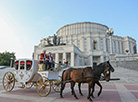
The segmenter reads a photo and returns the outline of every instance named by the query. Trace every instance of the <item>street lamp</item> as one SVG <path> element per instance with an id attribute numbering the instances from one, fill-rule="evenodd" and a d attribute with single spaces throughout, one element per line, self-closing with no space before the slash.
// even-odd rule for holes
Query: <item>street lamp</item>
<path id="1" fill-rule="evenodd" d="M 125 50 L 126 54 L 128 54 L 129 50 L 127 47 Z"/>
<path id="2" fill-rule="evenodd" d="M 11 59 L 10 67 L 12 68 L 12 64 L 13 58 L 11 56 L 10 60 Z"/>
<path id="3" fill-rule="evenodd" d="M 106 32 L 110 38 L 110 45 L 111 53 L 110 51 L 111 55 L 113 53 L 112 44 L 112 36 L 114 32 L 115 31 L 111 28 L 109 28 Z"/>

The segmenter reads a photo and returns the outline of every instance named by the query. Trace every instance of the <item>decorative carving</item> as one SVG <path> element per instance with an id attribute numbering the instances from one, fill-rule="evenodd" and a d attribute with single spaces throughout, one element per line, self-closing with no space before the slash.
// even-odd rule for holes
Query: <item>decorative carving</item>
<path id="1" fill-rule="evenodd" d="M 47 76 L 47 73 L 43 73 L 41 74 Z"/>
<path id="2" fill-rule="evenodd" d="M 57 45 L 57 37 L 54 33 L 53 43 L 56 47 Z"/>
<path id="3" fill-rule="evenodd" d="M 20 72 L 22 73 L 18 75 L 21 77 L 22 80 L 24 76 L 23 72 Z"/>
<path id="4" fill-rule="evenodd" d="M 47 40 L 48 45 L 46 45 L 46 47 L 49 46 L 54 46 L 63 45 L 67 45 L 64 43 L 60 43 L 60 37 L 56 37 L 58 36 L 54 34 L 53 39 L 53 44 L 52 44 L 50 39 L 48 37 Z"/>
<path id="5" fill-rule="evenodd" d="M 47 38 L 47 39 L 48 46 L 52 46 L 54 45 L 50 43 L 52 42 Z"/>

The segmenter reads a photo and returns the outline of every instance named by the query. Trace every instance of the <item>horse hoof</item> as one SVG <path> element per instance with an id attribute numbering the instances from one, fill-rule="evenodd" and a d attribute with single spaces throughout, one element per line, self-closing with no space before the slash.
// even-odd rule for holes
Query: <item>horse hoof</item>
<path id="1" fill-rule="evenodd" d="M 83 94 L 79 94 L 82 96 L 83 96 Z"/>
<path id="2" fill-rule="evenodd" d="M 60 96 L 60 98 L 63 98 L 63 96 Z"/>
<path id="3" fill-rule="evenodd" d="M 99 97 L 101 93 L 98 93 L 97 97 L 98 96 Z"/>
<path id="4" fill-rule="evenodd" d="M 92 98 L 95 98 L 93 95 Z"/>
<path id="5" fill-rule="evenodd" d="M 94 95 L 91 95 L 92 98 L 95 98 Z"/>
<path id="6" fill-rule="evenodd" d="M 94 102 L 93 101 L 90 97 L 89 100 L 90 102 Z"/>

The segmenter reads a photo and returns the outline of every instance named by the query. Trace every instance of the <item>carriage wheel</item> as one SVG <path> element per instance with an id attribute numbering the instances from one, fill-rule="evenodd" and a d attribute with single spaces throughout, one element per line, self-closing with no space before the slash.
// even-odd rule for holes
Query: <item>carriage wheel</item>
<path id="1" fill-rule="evenodd" d="M 15 78 L 12 72 L 6 72 L 3 77 L 3 88 L 8 92 L 9 92 L 14 88 L 15 84 Z"/>
<path id="2" fill-rule="evenodd" d="M 61 84 L 61 80 L 54 80 L 56 81 L 52 81 L 52 87 L 55 92 L 60 92 Z"/>
<path id="3" fill-rule="evenodd" d="M 51 85 L 49 80 L 47 80 L 49 79 L 45 77 L 41 77 L 37 80 L 36 85 L 36 90 L 39 95 L 44 97 L 45 96 L 46 96 L 50 93 L 51 89 Z"/>
<path id="4" fill-rule="evenodd" d="M 25 88 L 30 89 L 34 84 L 34 82 L 30 82 L 26 84 L 25 87 Z"/>

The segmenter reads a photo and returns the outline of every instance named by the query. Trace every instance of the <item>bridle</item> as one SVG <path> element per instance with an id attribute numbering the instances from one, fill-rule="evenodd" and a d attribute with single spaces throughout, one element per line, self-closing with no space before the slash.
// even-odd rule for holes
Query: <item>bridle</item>
<path id="1" fill-rule="evenodd" d="M 110 76 L 110 68 L 108 64 L 107 65 L 106 63 L 105 68 L 103 72 L 105 79 L 109 74 Z"/>

